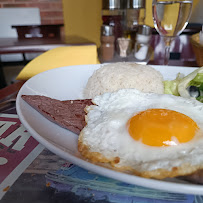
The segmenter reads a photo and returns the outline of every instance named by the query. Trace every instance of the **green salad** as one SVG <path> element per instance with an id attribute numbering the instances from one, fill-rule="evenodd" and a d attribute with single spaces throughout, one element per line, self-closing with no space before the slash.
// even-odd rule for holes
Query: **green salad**
<path id="1" fill-rule="evenodd" d="M 176 96 L 179 96 L 187 98 L 194 98 L 203 103 L 203 67 L 197 69 L 188 75 L 187 76 L 183 76 L 181 73 L 177 74 L 177 75 L 176 79 L 172 80 L 168 80 L 164 81 L 164 93 L 167 94 L 172 94 Z"/>

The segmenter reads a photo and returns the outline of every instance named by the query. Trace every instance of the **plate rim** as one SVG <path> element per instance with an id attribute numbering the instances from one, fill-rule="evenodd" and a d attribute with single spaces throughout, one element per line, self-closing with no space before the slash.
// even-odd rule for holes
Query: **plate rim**
<path id="1" fill-rule="evenodd" d="M 188 194 L 199 195 L 203 195 L 203 185 L 182 183 L 169 182 L 160 180 L 143 178 L 135 175 L 128 174 L 100 166 L 84 160 L 76 156 L 72 155 L 51 143 L 43 137 L 38 134 L 29 124 L 24 117 L 23 113 L 20 108 L 20 102 L 23 101 L 21 97 L 22 93 L 27 85 L 33 80 L 43 74 L 47 74 L 47 72 L 61 71 L 65 68 L 72 68 L 76 67 L 75 65 L 73 66 L 65 66 L 45 71 L 34 76 L 25 82 L 19 91 L 16 100 L 16 110 L 18 115 L 21 122 L 28 131 L 37 141 L 43 145 L 48 149 L 59 156 L 72 163 L 80 167 L 98 174 L 103 176 L 124 182 L 131 184 L 140 186 L 153 189 L 158 190 L 174 193 Z M 77 65 L 80 66 L 97 66 L 99 67 L 104 64 L 92 64 L 88 65 Z M 177 191 L 177 187 L 181 187 L 181 191 Z M 184 68 L 186 67 L 181 67 Z M 196 67 L 191 67 L 194 68 Z"/>

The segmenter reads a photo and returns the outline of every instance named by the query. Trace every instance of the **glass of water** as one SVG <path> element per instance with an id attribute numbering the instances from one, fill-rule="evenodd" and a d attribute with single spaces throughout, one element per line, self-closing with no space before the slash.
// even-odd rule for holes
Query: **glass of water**
<path id="1" fill-rule="evenodd" d="M 175 37 L 181 34 L 181 33 L 185 28 L 188 23 L 191 14 L 193 2 L 193 0 L 153 0 L 152 4 L 153 12 L 153 16 L 154 24 L 155 28 L 160 35 L 160 36 L 164 38 L 165 46 L 164 65 L 168 65 L 170 54 L 170 46 Z"/>

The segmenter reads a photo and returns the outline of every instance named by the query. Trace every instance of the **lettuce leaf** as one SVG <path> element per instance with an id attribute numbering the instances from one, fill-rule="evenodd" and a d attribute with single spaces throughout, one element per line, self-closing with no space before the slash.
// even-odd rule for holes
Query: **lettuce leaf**
<path id="1" fill-rule="evenodd" d="M 177 96 L 179 96 L 178 88 L 176 87 L 178 87 L 178 83 L 180 82 L 174 80 L 172 81 L 164 81 L 164 93 L 167 94 L 171 94 Z"/>
<path id="2" fill-rule="evenodd" d="M 203 67 L 201 68 L 199 68 L 194 71 L 182 79 L 178 85 L 178 91 L 181 97 L 187 98 L 191 98 L 189 93 L 187 89 L 188 86 L 192 86 L 193 84 L 195 87 L 197 84 L 201 86 L 201 83 L 203 71 Z M 194 85 L 195 83 L 196 85 Z"/>
<path id="3" fill-rule="evenodd" d="M 200 96 L 196 98 L 197 100 L 203 103 L 203 96 Z"/>
<path id="4" fill-rule="evenodd" d="M 187 88 L 190 86 L 195 86 L 199 88 L 200 92 L 200 96 L 196 98 L 199 101 L 203 103 L 203 67 L 197 69 L 196 70 L 184 77 L 179 73 L 176 78 L 177 79 L 172 80 L 168 80 L 164 81 L 164 93 L 166 94 L 170 94 L 187 98 L 191 98 Z"/>
<path id="5" fill-rule="evenodd" d="M 203 84 L 202 82 L 199 88 L 200 91 L 203 91 Z"/>
<path id="6" fill-rule="evenodd" d="M 190 81 L 189 86 L 194 86 L 198 87 L 202 86 L 202 88 L 203 88 L 202 84 L 203 86 L 203 73 L 197 73 L 197 74 L 194 79 Z"/>
<path id="7" fill-rule="evenodd" d="M 176 96 L 180 96 L 179 92 L 178 91 L 178 85 L 181 80 L 183 77 L 184 76 L 180 73 L 178 73 L 176 79 L 169 81 L 171 80 L 168 80 L 164 81 L 164 93 L 167 94 L 171 94 Z"/>

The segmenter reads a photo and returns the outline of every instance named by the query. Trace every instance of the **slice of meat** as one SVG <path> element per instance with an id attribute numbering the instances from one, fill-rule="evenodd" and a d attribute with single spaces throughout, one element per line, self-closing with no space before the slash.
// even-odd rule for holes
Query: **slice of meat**
<path id="1" fill-rule="evenodd" d="M 92 105 L 91 99 L 77 100 L 70 100 L 62 101 L 50 98 L 45 96 L 35 95 L 22 95 L 22 99 L 48 119 L 53 122 L 77 134 L 79 134 L 86 124 L 85 119 L 85 114 L 84 108 L 88 105 Z"/>

